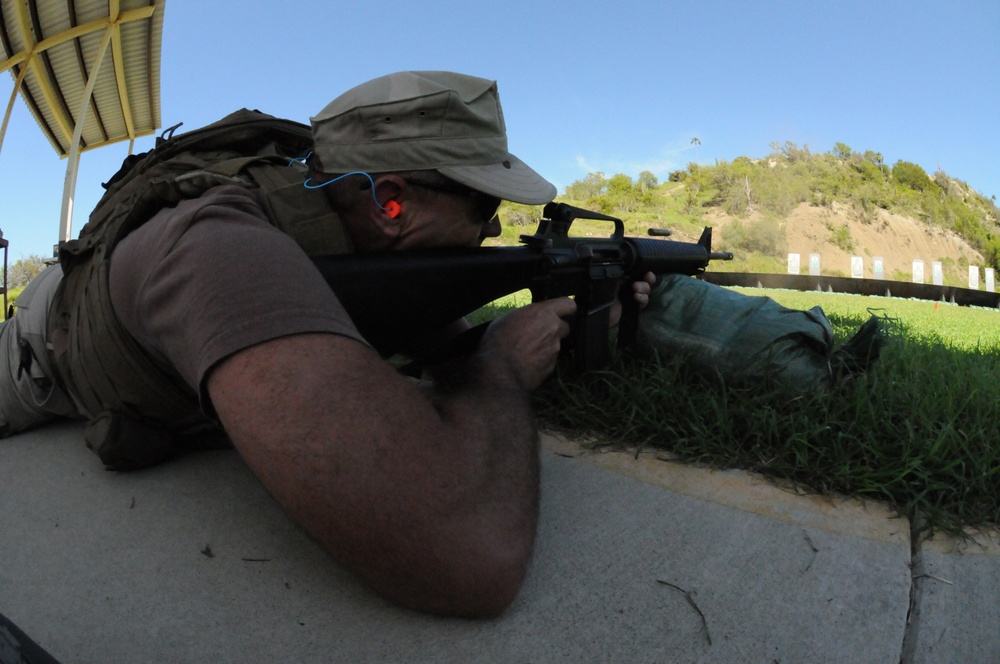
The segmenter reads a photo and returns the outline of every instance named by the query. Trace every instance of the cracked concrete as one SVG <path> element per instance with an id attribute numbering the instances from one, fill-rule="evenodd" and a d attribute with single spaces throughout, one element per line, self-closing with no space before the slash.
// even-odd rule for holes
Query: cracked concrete
<path id="1" fill-rule="evenodd" d="M 901 664 L 927 664 L 953 662 L 1000 662 L 1000 545 L 995 532 L 972 532 L 970 541 L 962 542 L 941 535 L 915 545 L 912 567 L 913 585 L 911 607 L 901 658 Z"/>
<path id="2" fill-rule="evenodd" d="M 999 663 L 1000 657 L 1000 537 L 996 531 L 971 531 L 966 542 L 942 534 L 925 541 L 918 537 L 919 524 L 911 524 L 877 505 L 864 506 L 853 501 L 837 502 L 813 496 L 800 496 L 738 471 L 711 471 L 678 465 L 665 474 L 654 465 L 639 464 L 625 455 L 614 453 L 603 458 L 599 455 L 585 455 L 587 461 L 687 494 L 757 514 L 831 530 L 852 538 L 883 539 L 901 548 L 910 546 L 910 584 L 904 631 L 899 646 L 899 664 L 922 664 L 964 662 Z M 581 456 L 574 443 L 553 438 L 548 447 L 570 456 Z M 809 547 L 818 554 L 819 550 L 807 539 Z M 846 658 L 833 661 L 855 661 Z"/>
<path id="3" fill-rule="evenodd" d="M 230 450 L 194 455 L 150 471 L 124 475 L 104 472 L 83 443 L 79 426 L 67 423 L 0 441 L 0 532 L 17 534 L 0 538 L 0 611 L 61 662 L 255 662 L 259 661 L 344 662 L 863 662 L 868 663 L 999 662 L 997 595 L 1000 584 L 1000 557 L 992 543 L 961 548 L 945 538 L 926 542 L 911 556 L 910 525 L 878 505 L 797 495 L 742 473 L 709 471 L 622 453 L 592 454 L 570 441 L 547 436 L 542 449 L 542 521 L 531 570 L 520 598 L 506 615 L 493 621 L 450 620 L 421 615 L 389 605 L 337 566 L 288 520 Z"/>

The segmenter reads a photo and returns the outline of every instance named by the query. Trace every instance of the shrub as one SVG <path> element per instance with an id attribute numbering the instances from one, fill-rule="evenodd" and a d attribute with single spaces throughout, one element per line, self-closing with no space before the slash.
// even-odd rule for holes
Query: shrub
<path id="1" fill-rule="evenodd" d="M 899 183 L 917 191 L 923 192 L 932 189 L 933 183 L 925 171 L 919 165 L 901 160 L 898 160 L 892 169 L 892 173 L 895 180 Z"/>
<path id="2" fill-rule="evenodd" d="M 531 226 L 536 225 L 541 217 L 541 206 L 534 206 L 504 201 L 500 207 L 499 214 L 501 221 L 504 225 L 519 226 Z"/>
<path id="3" fill-rule="evenodd" d="M 766 256 L 780 257 L 787 253 L 787 242 L 784 223 L 779 219 L 767 216 L 745 223 L 738 219 L 731 222 L 725 229 L 725 241 L 728 251 L 756 252 Z"/>
<path id="4" fill-rule="evenodd" d="M 830 234 L 830 241 L 843 251 L 848 252 L 852 252 L 854 248 L 853 239 L 850 232 L 849 226 L 846 224 L 830 225 L 831 236 Z"/>

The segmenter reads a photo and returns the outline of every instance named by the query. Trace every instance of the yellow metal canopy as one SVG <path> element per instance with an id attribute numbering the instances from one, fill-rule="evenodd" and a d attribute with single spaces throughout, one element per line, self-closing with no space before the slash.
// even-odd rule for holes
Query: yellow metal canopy
<path id="1" fill-rule="evenodd" d="M 0 0 L 0 73 L 9 70 L 15 82 L 0 131 L 0 148 L 15 100 L 20 95 L 58 155 L 69 159 L 59 239 L 68 240 L 79 153 L 113 143 L 151 134 L 160 126 L 159 77 L 164 0 Z"/>

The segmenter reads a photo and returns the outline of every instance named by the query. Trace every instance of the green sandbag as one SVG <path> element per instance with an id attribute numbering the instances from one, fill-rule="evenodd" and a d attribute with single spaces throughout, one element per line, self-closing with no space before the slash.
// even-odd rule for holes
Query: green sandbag
<path id="1" fill-rule="evenodd" d="M 650 303 L 640 314 L 637 336 L 638 351 L 647 354 L 658 353 L 661 358 L 682 357 L 694 368 L 719 376 L 728 384 L 771 384 L 802 392 L 830 387 L 835 379 L 831 363 L 834 341 L 832 326 L 820 306 L 804 311 L 786 308 L 766 296 L 748 296 L 685 275 L 665 275 L 659 279 L 650 296 Z"/>

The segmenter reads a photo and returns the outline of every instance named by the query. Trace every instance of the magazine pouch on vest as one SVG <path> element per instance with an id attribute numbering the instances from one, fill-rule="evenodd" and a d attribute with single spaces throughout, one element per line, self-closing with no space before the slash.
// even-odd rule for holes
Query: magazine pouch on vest
<path id="1" fill-rule="evenodd" d="M 129 157 L 115 176 L 104 186 L 107 190 L 76 240 L 60 244 L 59 257 L 64 275 L 49 318 L 58 375 L 80 411 L 89 419 L 84 439 L 109 468 L 125 470 L 153 465 L 184 448 L 216 446 L 223 433 L 217 423 L 200 410 L 198 396 L 179 377 L 155 362 L 123 328 L 111 307 L 108 277 L 112 250 L 122 239 L 162 209 L 199 196 L 214 186 L 234 184 L 254 189 L 271 222 L 297 240 L 308 255 L 350 252 L 350 243 L 323 192 L 302 187 L 304 176 L 288 166 L 290 160 L 307 154 L 311 147 L 311 131 L 306 125 L 243 109 L 213 124 L 175 137 L 160 137 L 151 152 Z"/>

